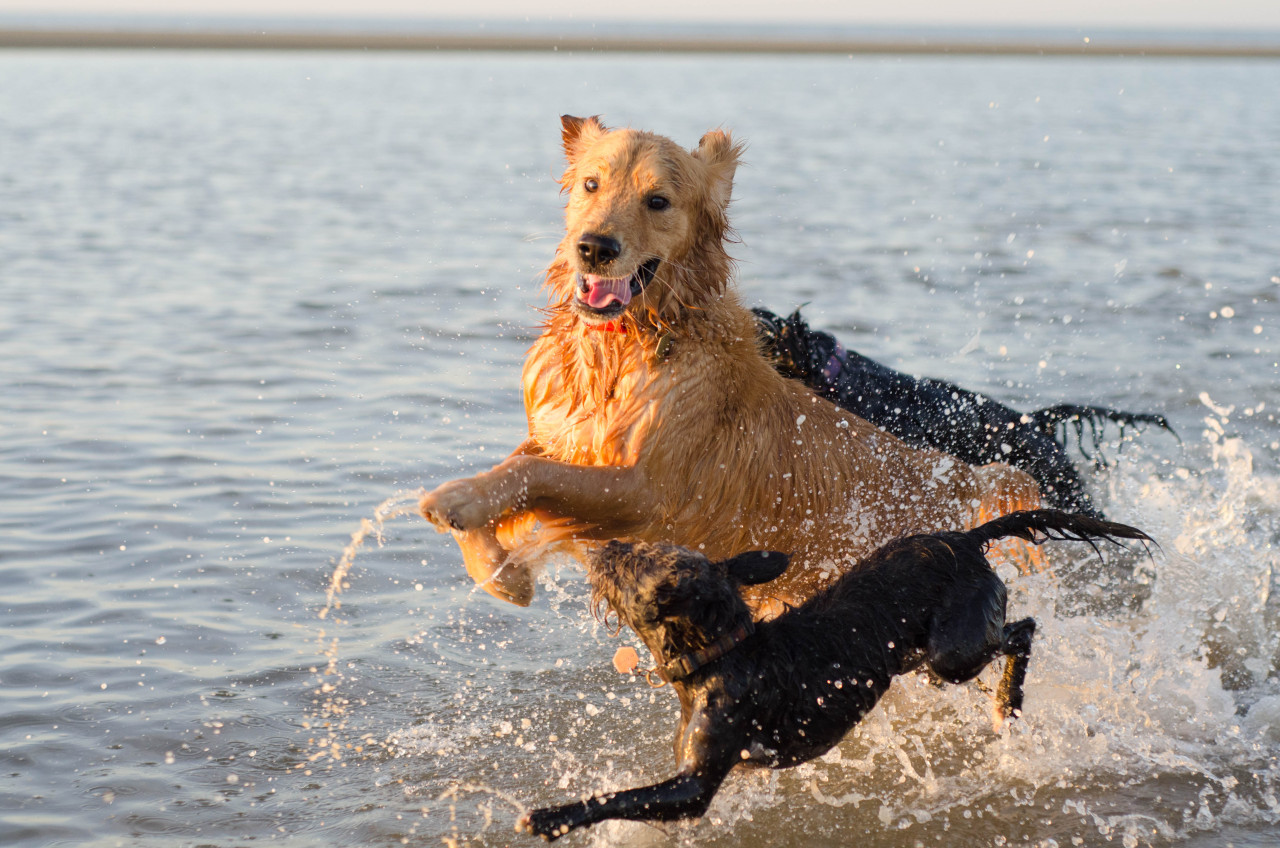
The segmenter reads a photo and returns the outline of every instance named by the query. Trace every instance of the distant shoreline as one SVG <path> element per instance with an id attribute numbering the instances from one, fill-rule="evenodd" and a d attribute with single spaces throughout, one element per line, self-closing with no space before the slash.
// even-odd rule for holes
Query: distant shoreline
<path id="1" fill-rule="evenodd" d="M 367 51 L 480 51 L 588 53 L 806 54 L 849 55 L 1090 56 L 1226 58 L 1280 58 L 1280 46 L 1167 44 L 1163 43 L 1047 43 L 921 39 L 917 41 L 892 40 L 728 38 L 649 36 L 595 36 L 503 35 L 288 32 L 35 29 L 0 29 L 0 49 L 260 50 Z"/>

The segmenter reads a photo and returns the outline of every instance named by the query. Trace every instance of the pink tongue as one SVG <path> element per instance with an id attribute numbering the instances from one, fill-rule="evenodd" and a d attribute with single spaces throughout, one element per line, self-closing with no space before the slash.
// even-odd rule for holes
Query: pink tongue
<path id="1" fill-rule="evenodd" d="M 630 302 L 631 296 L 630 277 L 616 278 L 606 278 L 595 275 L 587 274 L 582 277 L 583 282 L 587 287 L 585 292 L 580 291 L 580 298 L 594 309 L 602 309 L 609 306 L 611 302 L 616 301 L 625 307 Z"/>

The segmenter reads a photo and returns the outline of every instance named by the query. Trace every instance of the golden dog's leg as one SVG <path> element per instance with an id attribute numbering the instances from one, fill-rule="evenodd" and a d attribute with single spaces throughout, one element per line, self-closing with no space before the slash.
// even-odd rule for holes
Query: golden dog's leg
<path id="1" fill-rule="evenodd" d="M 528 606 L 534 597 L 534 574 L 528 564 L 515 561 L 499 542 L 497 528 L 492 524 L 477 530 L 451 531 L 461 550 L 467 572 L 479 586 L 497 598 L 522 606 Z"/>
<path id="2" fill-rule="evenodd" d="M 511 474 L 523 482 L 523 505 L 542 513 L 570 518 L 580 523 L 593 525 L 610 535 L 620 535 L 640 526 L 653 523 L 660 508 L 660 501 L 648 484 L 644 474 L 638 466 L 584 466 L 533 456 L 521 456 L 508 461 L 515 465 Z"/>
<path id="3" fill-rule="evenodd" d="M 656 503 L 637 468 L 582 466 L 517 453 L 487 473 L 447 483 L 424 495 L 420 502 L 420 512 L 441 530 L 451 530 L 460 547 L 468 573 L 484 589 L 500 599 L 524 606 L 533 598 L 537 555 L 553 544 L 573 542 L 574 530 L 588 524 L 606 535 L 619 535 L 652 519 Z"/>
<path id="4" fill-rule="evenodd" d="M 584 466 L 523 454 L 512 456 L 488 472 L 444 484 L 423 496 L 419 505 L 421 513 L 439 528 L 465 531 L 478 529 L 513 512 L 535 509 L 618 532 L 651 522 L 659 502 L 647 485 L 643 473 L 635 466 Z"/>

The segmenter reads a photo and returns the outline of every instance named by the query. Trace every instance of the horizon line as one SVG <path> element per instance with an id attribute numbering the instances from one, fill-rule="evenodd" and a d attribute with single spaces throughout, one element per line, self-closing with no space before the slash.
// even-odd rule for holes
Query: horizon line
<path id="1" fill-rule="evenodd" d="M 820 54 L 833 55 L 968 55 L 1185 57 L 1202 58 L 1280 58 L 1280 45 L 1167 43 L 1138 41 L 1106 44 L 1020 41 L 945 40 L 924 38 L 919 40 L 770 38 L 634 35 L 561 36 L 508 34 L 484 35 L 427 32 L 407 34 L 348 32 L 286 31 L 269 33 L 232 30 L 93 29 L 68 27 L 64 28 L 0 28 L 0 49 L 167 49 L 463 52 L 468 51 L 604 53 Z"/>

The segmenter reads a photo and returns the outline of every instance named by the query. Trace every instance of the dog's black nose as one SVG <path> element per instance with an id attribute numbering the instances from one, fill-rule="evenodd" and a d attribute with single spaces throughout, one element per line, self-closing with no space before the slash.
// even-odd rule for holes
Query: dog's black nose
<path id="1" fill-rule="evenodd" d="M 618 257 L 622 250 L 621 244 L 616 240 L 610 237 L 587 233 L 579 239 L 577 247 L 580 256 L 589 267 L 596 267 L 607 264 Z"/>

